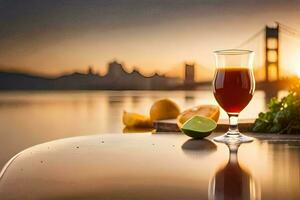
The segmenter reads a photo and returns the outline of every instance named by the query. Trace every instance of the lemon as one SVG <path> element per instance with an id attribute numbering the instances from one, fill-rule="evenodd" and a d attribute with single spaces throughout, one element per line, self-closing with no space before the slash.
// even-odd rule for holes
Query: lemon
<path id="1" fill-rule="evenodd" d="M 123 132 L 124 134 L 137 133 L 148 133 L 153 131 L 155 129 L 151 127 L 129 127 L 127 126 L 123 128 Z"/>
<path id="2" fill-rule="evenodd" d="M 193 117 L 184 123 L 181 129 L 185 134 L 195 139 L 201 139 L 211 134 L 212 131 L 217 127 L 217 123 L 213 120 L 209 118 L 201 116 L 195 116 Z"/>
<path id="3" fill-rule="evenodd" d="M 123 114 L 123 124 L 127 127 L 141 127 L 141 128 L 145 127 L 145 128 L 149 127 L 153 127 L 153 125 L 149 117 L 136 113 L 133 113 L 124 111 Z"/>
<path id="4" fill-rule="evenodd" d="M 162 99 L 155 101 L 150 110 L 150 119 L 153 121 L 157 120 L 170 119 L 176 119 L 176 117 L 180 114 L 180 110 L 178 105 L 173 101 L 169 99 Z"/>
<path id="5" fill-rule="evenodd" d="M 200 105 L 186 110 L 180 114 L 177 118 L 177 124 L 180 129 L 184 123 L 188 120 L 194 116 L 202 116 L 207 117 L 214 120 L 216 122 L 218 121 L 220 113 L 220 110 L 218 106 L 214 105 Z"/>

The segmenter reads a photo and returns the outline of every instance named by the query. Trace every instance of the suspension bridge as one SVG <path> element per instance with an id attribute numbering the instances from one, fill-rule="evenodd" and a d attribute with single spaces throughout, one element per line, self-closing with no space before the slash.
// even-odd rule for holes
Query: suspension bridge
<path id="1" fill-rule="evenodd" d="M 258 64 L 254 70 L 255 75 L 259 77 L 256 84 L 256 88 L 260 90 L 268 90 L 268 95 L 274 96 L 280 90 L 284 89 L 288 89 L 289 85 L 293 82 L 293 72 L 289 76 L 285 71 L 285 67 L 282 66 L 284 62 L 283 61 L 290 58 L 283 57 L 282 54 L 286 49 L 282 45 L 285 36 L 291 38 L 293 43 L 299 42 L 299 51 L 300 49 L 300 31 L 297 30 L 289 26 L 279 22 L 275 22 L 274 26 L 265 26 L 235 47 L 238 49 L 247 48 L 255 43 L 256 48 L 248 48 L 256 51 L 256 60 L 262 61 Z M 199 87 L 203 87 L 207 86 L 211 84 L 211 82 L 199 82 L 195 81 L 195 66 L 191 65 L 185 65 L 185 78 L 184 85 L 180 87 L 187 89 L 194 89 Z M 300 66 L 298 66 L 298 72 L 300 72 Z M 294 72 L 294 76 L 296 76 L 295 71 Z M 257 39 L 260 38 L 261 40 Z"/>

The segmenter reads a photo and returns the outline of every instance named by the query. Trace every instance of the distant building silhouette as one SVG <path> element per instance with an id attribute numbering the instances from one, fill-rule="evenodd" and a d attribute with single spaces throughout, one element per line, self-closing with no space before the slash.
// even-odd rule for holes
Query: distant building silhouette
<path id="1" fill-rule="evenodd" d="M 185 64 L 185 73 L 184 84 L 187 85 L 191 85 L 195 83 L 195 67 L 193 63 L 193 65 L 187 64 Z"/>
<path id="2" fill-rule="evenodd" d="M 174 78 L 163 76 L 157 74 L 147 77 L 142 75 L 139 71 L 135 70 L 129 73 L 125 71 L 122 65 L 116 61 L 114 61 L 108 64 L 108 71 L 106 75 L 102 76 L 95 74 L 92 66 L 88 66 L 88 73 L 86 74 L 76 72 L 71 74 L 61 76 L 57 78 L 47 78 L 24 74 L 20 73 L 0 72 L 0 89 L 16 89 L 51 90 L 59 89 L 66 90 L 70 89 L 74 90 L 79 89 L 88 89 L 111 90 L 158 90 L 171 89 L 178 85 L 182 84 L 182 80 L 178 78 Z"/>
<path id="3" fill-rule="evenodd" d="M 95 73 L 92 65 L 91 64 L 88 68 L 88 74 L 90 75 L 94 75 Z"/>
<path id="4" fill-rule="evenodd" d="M 108 67 L 108 71 L 106 76 L 108 76 L 112 78 L 116 78 L 120 77 L 125 76 L 128 74 L 124 69 L 122 65 L 116 61 L 112 61 L 114 62 L 109 63 Z"/>
<path id="5" fill-rule="evenodd" d="M 147 77 L 148 76 L 143 76 L 139 71 L 135 69 L 131 72 L 130 73 L 125 71 L 122 65 L 116 61 L 114 61 L 108 64 L 108 71 L 106 75 L 104 76 L 105 82 L 109 83 L 110 84 L 112 82 L 111 86 L 113 90 L 114 89 L 166 89 L 171 88 L 175 86 L 175 85 L 182 84 L 182 81 L 178 78 L 172 78 L 164 76 L 161 76 L 155 73 L 154 75 Z"/>

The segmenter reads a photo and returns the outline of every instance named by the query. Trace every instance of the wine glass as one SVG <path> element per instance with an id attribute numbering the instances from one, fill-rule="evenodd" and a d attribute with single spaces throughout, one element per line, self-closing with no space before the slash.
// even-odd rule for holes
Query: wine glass
<path id="1" fill-rule="evenodd" d="M 215 98 L 220 106 L 226 111 L 229 117 L 229 130 L 223 135 L 214 138 L 215 141 L 227 143 L 232 142 L 236 142 L 240 143 L 247 142 L 251 142 L 253 139 L 240 133 L 238 129 L 238 116 L 241 111 L 246 107 L 252 98 L 254 92 L 255 86 L 255 81 L 253 73 L 253 66 L 254 52 L 247 50 L 230 49 L 228 50 L 222 50 L 214 52 L 216 60 L 216 66 L 214 78 L 213 83 L 213 91 Z"/>

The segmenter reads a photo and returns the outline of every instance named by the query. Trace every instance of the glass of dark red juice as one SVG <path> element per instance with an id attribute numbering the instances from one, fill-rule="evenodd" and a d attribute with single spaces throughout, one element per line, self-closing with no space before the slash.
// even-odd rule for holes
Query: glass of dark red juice
<path id="1" fill-rule="evenodd" d="M 251 142 L 252 138 L 244 135 L 239 132 L 238 127 L 238 116 L 241 111 L 246 107 L 252 98 L 254 92 L 255 86 L 255 81 L 253 73 L 253 66 L 254 52 L 247 50 L 234 50 L 222 50 L 214 52 L 216 60 L 216 66 L 214 78 L 213 83 L 213 92 L 216 99 L 218 103 L 227 113 L 229 117 L 229 130 L 223 135 L 214 138 L 215 141 L 227 143 L 234 142 L 242 143 L 245 142 Z"/>

